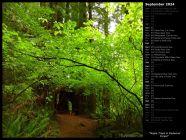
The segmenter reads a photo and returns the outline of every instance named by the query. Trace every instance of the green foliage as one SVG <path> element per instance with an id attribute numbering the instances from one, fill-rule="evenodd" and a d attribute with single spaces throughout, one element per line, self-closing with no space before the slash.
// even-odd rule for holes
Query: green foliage
<path id="1" fill-rule="evenodd" d="M 58 134 L 57 129 L 53 134 L 50 130 L 46 130 L 49 124 L 49 118 L 54 112 L 52 104 L 54 100 L 54 95 L 55 89 L 62 87 L 75 91 L 80 88 L 84 89 L 83 95 L 86 96 L 96 95 L 96 112 L 95 116 L 104 119 L 106 112 L 110 114 L 109 116 L 116 121 L 116 123 L 122 122 L 126 124 L 128 120 L 124 117 L 127 113 L 128 107 L 132 109 L 132 116 L 138 125 L 138 117 L 142 117 L 142 108 L 136 98 L 130 93 L 123 88 L 124 87 L 136 95 L 142 102 L 143 98 L 142 94 L 143 88 L 142 84 L 143 72 L 143 48 L 142 39 L 143 35 L 142 12 L 143 7 L 141 3 L 92 3 L 93 19 L 81 19 L 80 13 L 88 13 L 86 5 L 77 3 L 69 3 L 71 7 L 69 11 L 65 7 L 67 3 L 47 3 L 42 6 L 42 3 L 26 3 L 21 2 L 17 3 L 3 3 L 2 45 L 3 61 L 3 105 L 9 107 L 3 108 L 3 137 L 46 137 L 49 135 Z M 34 112 L 35 116 L 29 122 L 23 112 L 18 113 L 12 112 L 12 116 L 7 120 L 7 115 L 13 106 L 17 104 L 22 104 L 26 101 L 30 101 L 31 106 L 36 106 L 34 99 L 37 94 L 41 95 L 45 93 L 45 101 L 47 105 L 38 107 L 34 107 L 29 111 Z M 109 35 L 108 28 L 111 21 L 117 22 L 116 30 Z M 34 81 L 38 81 L 38 84 L 27 87 Z M 42 108 L 46 106 L 50 108 L 50 112 Z M 36 113 L 33 108 L 39 108 Z M 81 6 L 84 10 L 78 10 Z M 83 20 L 83 26 L 79 25 Z M 98 25 L 94 26 L 95 22 Z M 47 77 L 44 79 L 41 77 Z"/>
<path id="2" fill-rule="evenodd" d="M 48 109 L 46 109 L 39 111 L 28 110 L 28 108 L 26 109 L 18 112 L 13 115 L 14 114 L 10 114 L 4 113 L 3 116 L 3 137 L 9 138 L 28 137 L 51 137 L 49 136 L 54 134 L 51 132 L 49 133 L 47 129 L 50 127 L 51 120 L 49 114 L 50 114 L 48 110 L 47 112 Z M 58 136 L 59 133 L 55 133 L 59 131 L 57 131 L 57 126 L 55 129 L 54 127 L 54 132 L 56 135 L 54 136 Z M 48 133 L 48 134 L 46 133 L 47 131 Z"/>
<path id="3" fill-rule="evenodd" d="M 51 94 L 50 96 L 46 97 L 46 103 L 48 103 L 52 101 L 53 97 Z"/>

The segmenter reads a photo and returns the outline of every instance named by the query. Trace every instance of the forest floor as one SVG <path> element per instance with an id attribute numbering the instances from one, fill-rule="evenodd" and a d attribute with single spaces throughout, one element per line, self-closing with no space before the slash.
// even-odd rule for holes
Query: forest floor
<path id="1" fill-rule="evenodd" d="M 57 114 L 57 119 L 60 125 L 60 137 L 63 138 L 96 138 L 96 132 L 97 124 L 97 120 L 93 119 L 90 118 L 90 117 L 83 115 L 77 115 L 61 114 Z"/>

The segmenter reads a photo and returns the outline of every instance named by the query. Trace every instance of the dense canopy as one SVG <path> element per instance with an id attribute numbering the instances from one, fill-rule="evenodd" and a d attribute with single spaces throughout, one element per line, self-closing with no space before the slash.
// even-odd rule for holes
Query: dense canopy
<path id="1" fill-rule="evenodd" d="M 46 2 L 40 2 L 26 3 L 21 2 L 17 3 L 3 3 L 2 40 L 3 94 L 3 137 L 59 137 L 59 130 L 56 122 L 55 115 L 59 110 L 56 106 L 60 101 L 59 99 L 64 89 L 68 94 L 77 93 L 87 98 L 90 97 L 90 102 L 78 101 L 83 102 L 86 106 L 91 106 L 85 112 L 95 118 L 103 120 L 106 118 L 115 122 L 119 127 L 114 129 L 130 130 L 142 132 L 142 123 L 143 81 L 143 24 L 142 3 L 130 3 L 90 2 L 65 2 L 61 3 L 57 2 L 50 3 Z M 112 137 L 100 129 L 99 132 L 103 133 L 106 137 Z M 72 101 L 72 111 L 74 105 Z"/>

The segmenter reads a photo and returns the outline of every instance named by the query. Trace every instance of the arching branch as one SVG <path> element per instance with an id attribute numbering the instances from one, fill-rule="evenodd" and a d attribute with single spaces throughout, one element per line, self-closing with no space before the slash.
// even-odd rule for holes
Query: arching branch
<path id="1" fill-rule="evenodd" d="M 11 101 L 6 104 L 10 104 L 13 103 L 21 94 L 22 96 L 22 92 L 23 93 L 29 88 L 38 82 L 40 81 L 38 80 L 36 81 L 35 81 L 29 85 L 24 89 L 21 91 L 16 95 L 15 96 Z"/>
<path id="2" fill-rule="evenodd" d="M 29 54 L 21 52 L 19 53 L 35 58 L 40 61 L 54 59 L 66 60 L 71 62 L 77 65 L 78 64 L 80 66 L 82 66 L 93 69 L 94 70 L 102 72 L 106 74 L 113 80 L 122 88 L 136 98 L 141 106 L 142 108 L 143 106 L 143 104 L 139 97 L 133 92 L 129 90 L 125 87 L 113 76 L 106 70 L 104 69 L 99 69 L 92 66 L 90 66 L 86 64 L 67 58 L 63 58 L 51 57 L 44 57 L 36 56 Z"/>

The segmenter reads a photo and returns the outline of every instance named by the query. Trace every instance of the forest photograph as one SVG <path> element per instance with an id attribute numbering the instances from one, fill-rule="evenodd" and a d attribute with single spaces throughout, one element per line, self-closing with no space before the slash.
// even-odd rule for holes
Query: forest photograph
<path id="1" fill-rule="evenodd" d="M 143 2 L 3 2 L 2 5 L 2 137 L 7 138 L 110 138 L 133 137 L 143 137 Z"/>

